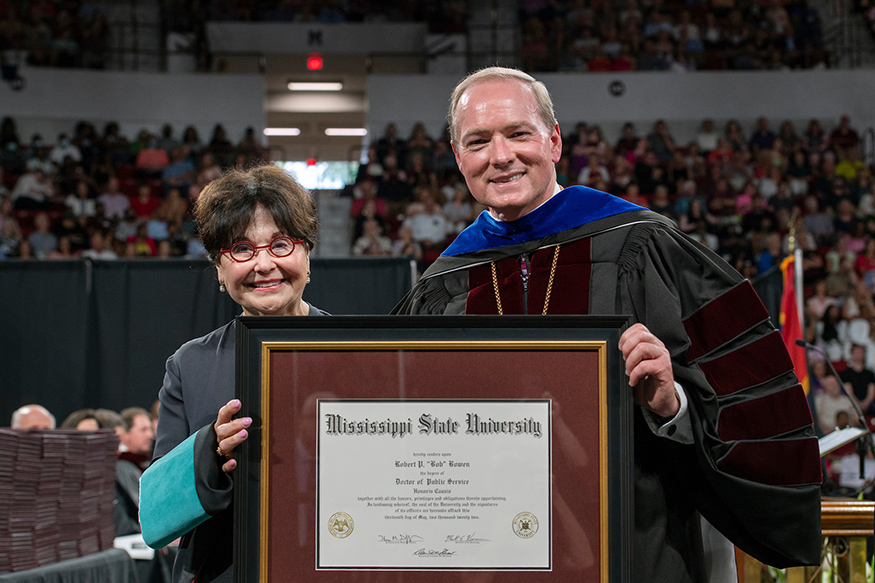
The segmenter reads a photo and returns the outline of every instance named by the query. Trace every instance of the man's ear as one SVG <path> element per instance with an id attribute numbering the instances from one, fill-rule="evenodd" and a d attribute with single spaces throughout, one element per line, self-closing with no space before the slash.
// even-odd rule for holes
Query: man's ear
<path id="1" fill-rule="evenodd" d="M 550 135 L 551 147 L 551 159 L 554 164 L 558 163 L 562 155 L 562 140 L 558 122 L 557 121 Z"/>

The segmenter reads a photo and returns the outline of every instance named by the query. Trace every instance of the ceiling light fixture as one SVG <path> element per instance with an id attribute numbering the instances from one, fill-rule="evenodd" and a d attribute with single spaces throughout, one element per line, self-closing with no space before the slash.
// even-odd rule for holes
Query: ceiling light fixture
<path id="1" fill-rule="evenodd" d="M 296 136 L 300 135 L 301 131 L 299 128 L 289 127 L 281 128 L 283 127 L 275 127 L 273 128 L 265 128 L 263 132 L 265 136 Z"/>
<path id="2" fill-rule="evenodd" d="M 342 82 L 289 82 L 287 86 L 290 91 L 341 91 L 343 87 Z"/>
<path id="3" fill-rule="evenodd" d="M 325 128 L 325 136 L 363 136 L 367 135 L 367 130 L 364 128 Z"/>

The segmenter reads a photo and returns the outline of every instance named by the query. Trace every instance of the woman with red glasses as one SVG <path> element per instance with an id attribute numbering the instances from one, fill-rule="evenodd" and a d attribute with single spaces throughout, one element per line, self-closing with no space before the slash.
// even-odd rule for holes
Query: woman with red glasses
<path id="1" fill-rule="evenodd" d="M 174 568 L 172 581 L 232 581 L 232 481 L 229 474 L 235 469 L 234 449 L 247 438 L 252 418 L 235 416 L 242 404 L 234 398 L 235 321 L 187 343 L 168 359 L 163 386 L 159 393 L 160 411 L 153 463 L 141 479 L 140 520 L 145 542 L 157 549 L 182 536 Z M 315 204 L 309 194 L 290 176 L 278 168 L 266 165 L 247 170 L 232 170 L 207 185 L 198 199 L 195 214 L 203 244 L 216 268 L 220 289 L 227 292 L 247 316 L 318 316 L 327 314 L 303 300 L 303 291 L 310 278 L 309 258 L 318 230 Z"/>

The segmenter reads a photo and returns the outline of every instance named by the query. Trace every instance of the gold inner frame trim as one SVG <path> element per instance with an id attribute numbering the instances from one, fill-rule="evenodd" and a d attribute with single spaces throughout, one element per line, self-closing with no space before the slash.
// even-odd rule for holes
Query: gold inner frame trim
<path id="1" fill-rule="evenodd" d="M 600 583 L 609 583 L 608 527 L 608 499 L 607 458 L 608 454 L 607 425 L 607 341 L 323 341 L 317 342 L 303 341 L 299 342 L 262 342 L 261 359 L 261 478 L 259 520 L 260 527 L 259 556 L 259 583 L 268 583 L 269 531 L 269 513 L 264 510 L 268 507 L 269 498 L 270 392 L 270 352 L 315 351 L 384 351 L 397 350 L 418 351 L 499 350 L 508 351 L 517 350 L 594 351 L 598 352 L 599 420 L 599 465 L 600 579 Z"/>

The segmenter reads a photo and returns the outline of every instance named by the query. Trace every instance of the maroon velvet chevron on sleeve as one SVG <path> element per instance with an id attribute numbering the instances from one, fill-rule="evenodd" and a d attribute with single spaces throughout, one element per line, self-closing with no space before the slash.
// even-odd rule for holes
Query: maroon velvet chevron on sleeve
<path id="1" fill-rule="evenodd" d="M 744 280 L 722 295 L 709 302 L 685 319 L 684 326 L 691 343 L 687 356 L 689 361 L 693 361 L 734 339 L 742 333 L 769 318 L 769 314 L 748 280 Z"/>
<path id="2" fill-rule="evenodd" d="M 774 486 L 784 486 L 822 483 L 820 463 L 805 463 L 812 460 L 816 462 L 819 458 L 819 452 L 817 438 L 807 438 L 759 441 L 744 441 L 736 442 L 728 454 L 717 462 L 717 466 L 722 470 L 738 477 Z"/>
<path id="3" fill-rule="evenodd" d="M 800 385 L 788 383 L 793 366 L 779 333 L 775 331 L 757 337 L 733 350 L 726 350 L 728 344 L 741 340 L 745 334 L 770 317 L 749 282 L 745 280 L 703 306 L 683 321 L 690 343 L 687 359 L 699 366 L 718 398 L 717 436 L 723 443 L 733 443 L 730 451 L 715 463 L 721 470 L 737 477 L 771 485 L 782 486 L 820 483 L 821 479 L 817 438 L 812 436 L 800 437 L 800 431 L 811 425 L 812 420 L 807 401 Z M 733 397 L 727 405 L 722 404 L 729 395 Z"/>
<path id="4" fill-rule="evenodd" d="M 802 386 L 798 384 L 791 388 L 756 399 L 721 408 L 718 418 L 717 427 L 718 436 L 724 442 L 748 439 L 765 439 L 790 433 L 812 424 L 812 419 Z"/>
<path id="5" fill-rule="evenodd" d="M 779 332 L 775 331 L 747 345 L 709 361 L 700 360 L 698 364 L 718 396 L 724 396 L 763 383 L 793 370 L 793 365 Z"/>

